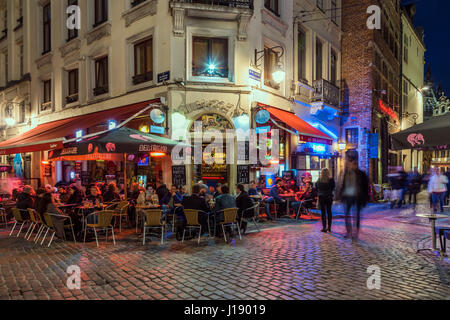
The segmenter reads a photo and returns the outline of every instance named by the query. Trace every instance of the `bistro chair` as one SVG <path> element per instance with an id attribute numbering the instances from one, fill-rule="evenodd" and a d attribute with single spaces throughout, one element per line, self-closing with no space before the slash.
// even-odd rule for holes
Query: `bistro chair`
<path id="1" fill-rule="evenodd" d="M 55 217 L 59 219 L 63 219 L 65 223 L 66 221 L 70 222 L 68 224 L 64 223 L 64 231 L 66 230 L 70 230 L 72 234 L 74 242 L 76 243 L 76 239 L 74 229 L 73 230 L 74 225 L 70 216 L 55 214 L 47 214 L 51 216 L 51 217 Z M 65 231 L 64 234 L 64 240 L 66 240 L 65 235 Z"/>
<path id="2" fill-rule="evenodd" d="M 143 245 L 145 245 L 146 239 L 146 230 L 149 229 L 161 229 L 161 244 L 165 243 L 164 242 L 164 230 L 166 225 L 166 221 L 163 220 L 163 210 L 153 209 L 151 210 L 144 210 L 145 218 L 143 228 Z"/>
<path id="3" fill-rule="evenodd" d="M 184 241 L 186 229 L 187 227 L 191 233 L 192 228 L 193 229 L 199 229 L 198 244 L 200 244 L 202 227 L 198 220 L 199 215 L 199 211 L 198 210 L 188 209 L 184 209 L 184 214 L 186 218 L 186 224 L 184 230 L 183 229 L 182 244 Z"/>
<path id="4" fill-rule="evenodd" d="M 26 223 L 30 223 L 30 220 L 28 219 L 24 219 L 22 215 L 22 211 L 24 211 L 17 208 L 12 208 L 13 215 L 14 217 L 15 223 L 9 235 L 11 237 L 17 225 L 20 225 L 20 228 L 17 235 L 18 238 L 20 234 L 23 228 L 23 227 Z"/>
<path id="5" fill-rule="evenodd" d="M 114 247 L 116 243 L 115 241 L 114 228 L 112 222 L 112 221 L 115 216 L 116 212 L 111 210 L 108 211 L 101 211 L 95 212 L 87 216 L 93 216 L 93 215 L 97 216 L 97 223 L 95 224 L 86 224 L 86 227 L 84 231 L 84 242 L 86 242 L 86 237 L 87 229 L 90 228 L 94 230 L 96 241 L 97 247 L 99 247 L 98 237 L 97 234 L 97 230 L 101 230 L 99 231 L 105 230 L 106 232 L 106 243 L 108 239 L 108 230 L 111 229 Z"/>
<path id="6" fill-rule="evenodd" d="M 219 223 L 221 224 L 225 242 L 227 242 L 227 240 L 225 230 L 225 226 L 229 226 L 233 227 L 235 224 L 238 230 L 240 240 L 242 240 L 242 238 L 239 224 L 237 220 L 238 208 L 229 208 L 223 210 L 224 214 L 224 221 Z"/>
<path id="7" fill-rule="evenodd" d="M 314 200 L 313 199 L 309 199 L 305 200 L 301 200 L 297 211 L 296 220 L 297 222 L 301 214 L 303 210 L 308 216 L 311 216 L 311 212 L 309 207 L 307 206 L 314 203 Z"/>
<path id="8" fill-rule="evenodd" d="M 6 210 L 5 208 L 0 207 L 0 218 L 1 220 L 0 225 L 4 225 L 5 230 L 6 229 L 8 225 L 8 220 Z"/>
<path id="9" fill-rule="evenodd" d="M 29 208 L 26 210 L 28 210 L 31 222 L 31 224 L 25 236 L 25 239 L 30 240 L 31 237 L 37 225 L 38 226 L 39 224 L 39 229 L 37 230 L 37 234 L 40 231 L 43 225 L 42 225 L 37 212 L 33 209 Z"/>
<path id="10" fill-rule="evenodd" d="M 119 232 L 123 231 L 122 230 L 122 220 L 125 216 L 125 218 L 129 223 L 128 210 L 129 206 L 129 202 L 127 201 L 122 201 L 117 204 L 117 205 L 113 215 L 114 219 L 114 226 L 116 223 L 116 219 L 119 218 Z"/>
<path id="11" fill-rule="evenodd" d="M 261 231 L 256 221 L 256 219 L 258 215 L 259 206 L 259 202 L 258 204 L 256 204 L 252 207 L 247 209 L 242 212 L 241 222 L 240 223 L 239 228 L 242 229 L 242 221 L 245 220 L 246 222 L 250 222 L 252 221 L 256 227 L 259 233 Z M 252 216 L 248 215 L 248 217 L 245 217 L 247 212 L 253 214 Z"/>
<path id="12" fill-rule="evenodd" d="M 41 244 L 42 246 L 48 233 L 51 232 L 52 234 L 52 235 L 49 242 L 48 247 L 50 247 L 56 233 L 55 229 L 54 228 L 53 221 L 51 215 L 48 213 L 44 213 L 44 219 L 43 223 L 45 226 L 46 227 L 41 231 L 41 235 L 44 231 L 45 228 L 46 231 L 42 240 Z"/>

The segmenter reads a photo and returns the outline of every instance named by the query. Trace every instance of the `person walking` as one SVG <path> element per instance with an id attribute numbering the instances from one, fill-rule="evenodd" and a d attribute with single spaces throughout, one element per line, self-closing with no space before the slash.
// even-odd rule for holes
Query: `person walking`
<path id="1" fill-rule="evenodd" d="M 418 173 L 417 168 L 414 168 L 414 171 L 409 174 L 408 176 L 408 180 L 409 200 L 409 204 L 413 203 L 415 207 L 417 203 L 417 195 L 420 191 L 422 181 L 421 180 L 421 175 Z"/>
<path id="2" fill-rule="evenodd" d="M 438 202 L 440 207 L 440 211 L 443 212 L 444 203 L 444 199 L 447 192 L 448 178 L 440 172 L 439 168 L 433 168 L 431 177 L 429 181 L 428 188 L 428 193 L 431 195 L 432 201 L 433 212 L 436 213 L 438 209 L 437 210 Z"/>
<path id="3" fill-rule="evenodd" d="M 366 206 L 369 196 L 369 185 L 367 175 L 358 168 L 358 164 L 357 162 L 358 156 L 357 152 L 353 150 L 346 151 L 346 158 L 344 174 L 338 197 L 343 201 L 345 209 L 345 220 L 347 233 L 345 238 L 349 238 L 351 237 L 357 241 L 360 228 L 360 217 L 361 209 Z M 350 214 L 351 210 L 354 205 L 356 208 L 356 217 L 352 218 Z M 352 233 L 354 228 L 356 228 L 356 234 Z"/>
<path id="4" fill-rule="evenodd" d="M 332 221 L 332 214 L 333 194 L 335 187 L 335 183 L 334 179 L 330 175 L 329 168 L 323 168 L 319 180 L 316 184 L 316 187 L 318 191 L 319 201 L 321 212 L 323 228 L 321 231 L 326 233 L 327 231 L 331 233 Z"/>

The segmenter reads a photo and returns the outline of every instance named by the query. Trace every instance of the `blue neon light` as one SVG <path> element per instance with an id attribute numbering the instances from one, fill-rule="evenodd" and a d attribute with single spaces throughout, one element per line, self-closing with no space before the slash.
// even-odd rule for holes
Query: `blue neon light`
<path id="1" fill-rule="evenodd" d="M 313 151 L 317 153 L 324 153 L 326 152 L 326 148 L 325 145 L 319 144 L 314 144 L 316 143 L 312 144 L 311 144 Z"/>

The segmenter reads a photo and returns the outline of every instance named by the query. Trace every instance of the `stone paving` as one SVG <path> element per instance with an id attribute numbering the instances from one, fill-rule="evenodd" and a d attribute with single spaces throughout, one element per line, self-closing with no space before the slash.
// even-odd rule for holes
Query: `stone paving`
<path id="1" fill-rule="evenodd" d="M 448 258 L 442 260 L 434 253 L 416 253 L 417 248 L 430 246 L 430 226 L 399 222 L 391 218 L 399 212 L 375 210 L 378 215 L 363 220 L 360 238 L 357 242 L 343 238 L 344 228 L 343 220 L 336 219 L 332 235 L 319 232 L 322 224 L 311 221 L 295 222 L 286 220 L 273 224 L 265 224 L 261 233 L 251 232 L 241 240 L 233 240 L 229 245 L 222 241 L 203 238 L 199 246 L 194 240 L 182 244 L 172 238 L 163 246 L 155 239 L 144 247 L 131 232 L 119 239 L 115 248 L 110 241 L 97 249 L 94 242 L 79 244 L 55 242 L 50 249 L 19 238 L 9 238 L 6 231 L 0 232 L 0 300 L 11 299 L 170 299 L 193 299 L 198 300 L 222 299 L 293 300 L 330 299 L 450 299 L 450 262 Z M 81 290 L 69 290 L 66 285 L 68 275 L 65 270 L 72 265 L 78 265 L 81 269 Z M 372 291 L 367 288 L 368 269 L 372 264 L 381 268 L 381 289 Z"/>

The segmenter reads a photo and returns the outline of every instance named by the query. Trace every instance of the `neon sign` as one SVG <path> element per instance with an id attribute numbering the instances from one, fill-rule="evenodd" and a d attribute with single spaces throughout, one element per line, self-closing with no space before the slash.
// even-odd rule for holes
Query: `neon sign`
<path id="1" fill-rule="evenodd" d="M 385 105 L 381 99 L 379 101 L 379 106 L 381 111 L 386 114 L 391 118 L 397 121 L 398 121 L 398 116 L 396 112 L 391 108 Z"/>
<path id="2" fill-rule="evenodd" d="M 326 149 L 325 145 L 317 144 L 311 144 L 314 152 L 319 153 L 325 153 L 326 151 Z"/>

